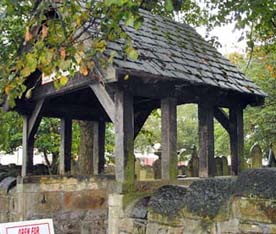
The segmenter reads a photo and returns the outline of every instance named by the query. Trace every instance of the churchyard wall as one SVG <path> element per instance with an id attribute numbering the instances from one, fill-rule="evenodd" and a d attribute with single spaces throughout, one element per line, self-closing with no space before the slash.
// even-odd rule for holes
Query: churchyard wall
<path id="1" fill-rule="evenodd" d="M 124 208 L 124 199 L 123 195 L 115 195 L 109 199 L 109 210 L 112 204 L 117 204 L 117 228 L 110 228 L 108 233 L 117 234 L 187 234 L 199 234 L 203 233 L 218 234 L 235 234 L 233 233 L 253 234 L 276 233 L 276 170 L 267 168 L 265 169 L 253 169 L 245 171 L 238 177 L 219 177 L 208 179 L 195 180 L 190 186 L 175 186 L 173 185 L 163 186 L 153 193 L 136 200 L 131 203 Z M 109 224 L 112 224 L 112 220 L 109 220 Z"/>

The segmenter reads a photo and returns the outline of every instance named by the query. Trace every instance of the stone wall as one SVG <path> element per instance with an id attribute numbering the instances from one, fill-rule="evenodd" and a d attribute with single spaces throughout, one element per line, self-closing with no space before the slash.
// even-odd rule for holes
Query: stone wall
<path id="1" fill-rule="evenodd" d="M 98 179 L 86 177 L 73 178 L 67 177 L 51 177 L 46 176 L 40 177 L 18 178 L 16 186 L 9 190 L 0 190 L 0 204 L 1 208 L 0 215 L 0 222 L 6 222 L 22 220 L 27 220 L 45 218 L 52 218 L 54 222 L 55 234 L 79 233 L 85 234 L 92 233 L 101 234 L 106 233 L 108 210 L 108 193 L 114 186 L 113 180 L 103 179 Z"/>
<path id="2" fill-rule="evenodd" d="M 0 182 L 0 222 L 47 218 L 53 218 L 56 234 L 79 234 L 101 234 L 105 233 L 114 234 L 191 234 L 210 233 L 219 234 L 242 233 L 246 234 L 261 233 L 276 233 L 276 169 L 255 169 L 243 172 L 239 177 L 218 177 L 210 179 L 186 179 L 173 182 L 159 181 L 150 181 L 136 183 L 132 192 L 124 193 L 118 192 L 118 185 L 113 179 L 84 177 L 58 177 L 48 176 L 17 178 L 8 177 Z"/>
<path id="3" fill-rule="evenodd" d="M 232 234 L 236 233 L 251 234 L 261 234 L 276 233 L 276 169 L 256 169 L 243 172 L 238 178 L 218 178 L 199 180 L 195 181 L 189 186 L 163 186 L 149 196 L 144 197 L 135 201 L 121 212 L 121 216 L 116 230 L 112 229 L 112 234 L 199 234 L 203 233 L 222 234 Z"/>

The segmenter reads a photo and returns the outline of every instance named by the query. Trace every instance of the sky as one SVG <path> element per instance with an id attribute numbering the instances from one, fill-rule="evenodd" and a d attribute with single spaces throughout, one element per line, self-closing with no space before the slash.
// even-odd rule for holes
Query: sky
<path id="1" fill-rule="evenodd" d="M 235 26 L 235 22 L 231 23 L 221 27 L 215 27 L 213 31 L 210 34 L 210 36 L 217 36 L 219 41 L 220 42 L 222 46 L 221 48 L 217 48 L 220 53 L 224 55 L 227 55 L 231 53 L 236 52 L 245 53 L 246 51 L 246 40 L 243 40 L 239 42 L 238 41 L 241 36 L 241 31 L 239 30 L 234 30 Z M 197 27 L 199 28 L 195 28 L 198 33 L 205 39 L 206 31 L 205 27 Z M 196 0 L 197 3 L 202 9 L 207 7 L 206 6 L 205 1 L 200 0 Z M 177 17 L 181 19 L 181 14 L 177 16 Z"/>
<path id="2" fill-rule="evenodd" d="M 246 40 L 243 40 L 239 42 L 238 41 L 241 35 L 241 31 L 237 30 L 234 30 L 234 24 L 230 24 L 222 27 L 217 27 L 212 31 L 210 35 L 213 36 L 217 36 L 219 41 L 220 42 L 222 46 L 221 48 L 217 48 L 219 52 L 225 55 L 235 52 L 245 53 L 246 44 Z M 200 27 L 196 28 L 197 32 L 201 34 L 204 39 L 206 32 L 206 31 L 203 27 Z"/>

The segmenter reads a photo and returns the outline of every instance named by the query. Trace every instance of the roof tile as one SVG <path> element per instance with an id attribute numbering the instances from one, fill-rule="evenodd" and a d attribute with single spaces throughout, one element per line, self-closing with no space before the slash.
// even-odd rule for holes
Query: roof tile
<path id="1" fill-rule="evenodd" d="M 195 84 L 196 83 L 219 87 L 223 89 L 237 91 L 243 93 L 254 93 L 261 96 L 265 96 L 265 93 L 258 88 L 254 83 L 249 80 L 233 65 L 225 58 L 213 47 L 207 42 L 191 27 L 160 16 L 150 14 L 150 13 L 141 9 L 140 13 L 144 18 L 144 22 L 140 29 L 136 31 L 131 27 L 126 27 L 125 30 L 129 36 L 134 42 L 135 47 L 139 53 L 138 61 L 122 60 L 122 55 L 115 56 L 114 65 L 119 68 L 126 68 L 146 72 L 150 74 L 164 76 L 168 78 L 174 78 Z M 108 43 L 108 51 L 113 50 L 118 52 L 123 51 L 123 40 Z"/>

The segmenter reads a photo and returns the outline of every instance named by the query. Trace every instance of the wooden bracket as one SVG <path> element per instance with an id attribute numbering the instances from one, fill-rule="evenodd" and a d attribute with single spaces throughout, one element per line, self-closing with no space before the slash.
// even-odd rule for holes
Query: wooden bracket
<path id="1" fill-rule="evenodd" d="M 230 129 L 229 118 L 226 113 L 222 108 L 216 107 L 214 109 L 214 115 L 217 120 L 230 135 Z"/>
<path id="2" fill-rule="evenodd" d="M 28 139 L 29 139 L 34 136 L 37 131 L 38 128 L 41 120 L 42 118 L 41 112 L 45 101 L 45 99 L 40 99 L 42 100 L 39 100 L 35 107 L 34 112 L 33 110 L 32 114 L 28 120 Z"/>
<path id="3" fill-rule="evenodd" d="M 148 117 L 151 113 L 153 110 L 154 109 L 150 109 L 148 110 L 142 111 L 135 113 L 134 118 L 134 140 L 138 135 L 139 133 L 146 121 Z"/>
<path id="4" fill-rule="evenodd" d="M 115 104 L 114 102 L 103 85 L 99 83 L 94 83 L 96 84 L 89 85 L 92 90 L 96 96 L 106 112 L 109 117 L 114 124 L 115 122 Z"/>

